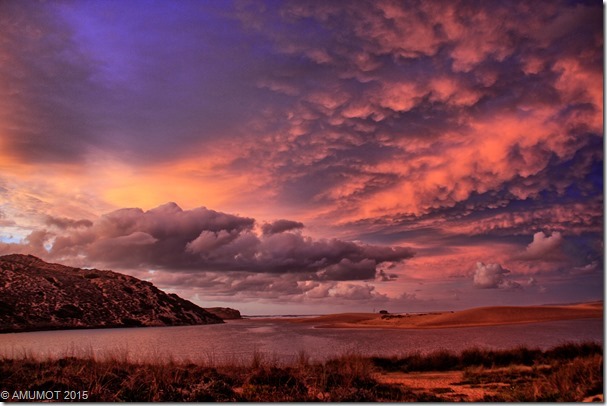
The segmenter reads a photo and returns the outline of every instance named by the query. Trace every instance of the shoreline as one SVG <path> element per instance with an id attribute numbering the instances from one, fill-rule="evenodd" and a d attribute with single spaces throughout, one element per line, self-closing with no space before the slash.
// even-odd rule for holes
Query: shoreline
<path id="1" fill-rule="evenodd" d="M 384 329 L 432 329 L 478 327 L 486 327 L 504 325 L 537 323 L 570 320 L 604 318 L 603 301 L 570 305 L 516 306 L 504 306 L 482 307 L 457 311 L 405 314 L 349 313 L 333 314 L 308 318 L 285 320 L 285 322 L 301 324 L 314 324 L 314 328 L 325 328 Z M 271 320 L 281 320 L 275 318 Z"/>
<path id="2" fill-rule="evenodd" d="M 239 319 L 229 319 L 230 322 L 241 320 L 258 321 L 269 321 L 298 324 L 312 324 L 314 328 L 357 329 L 398 329 L 417 330 L 453 328 L 484 327 L 519 324 L 529 324 L 558 321 L 604 318 L 604 307 L 602 301 L 593 302 L 560 305 L 504 306 L 481 307 L 455 311 L 448 311 L 421 313 L 390 313 L 386 314 L 372 313 L 341 313 L 312 316 L 243 316 Z M 30 327 L 18 329 L 0 328 L 0 335 L 34 332 L 131 328 L 195 326 L 196 324 L 184 324 L 171 326 L 161 325 L 138 326 L 116 325 L 92 326 L 62 326 L 52 325 Z M 197 324 L 201 327 L 207 324 Z"/>

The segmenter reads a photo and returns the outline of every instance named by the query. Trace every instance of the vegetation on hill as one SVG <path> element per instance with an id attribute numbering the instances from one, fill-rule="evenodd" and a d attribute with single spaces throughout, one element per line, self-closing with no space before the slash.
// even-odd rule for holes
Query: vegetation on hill
<path id="1" fill-rule="evenodd" d="M 235 309 L 223 307 L 212 307 L 203 309 L 219 317 L 224 320 L 242 319 L 242 317 L 239 311 Z"/>
<path id="2" fill-rule="evenodd" d="M 77 328 L 122 327 L 185 325 L 223 323 L 221 318 L 174 294 L 168 294 L 160 290 L 149 282 L 116 272 L 93 269 L 80 269 L 57 264 L 52 264 L 30 255 L 7 255 L 0 258 L 0 332 Z"/>

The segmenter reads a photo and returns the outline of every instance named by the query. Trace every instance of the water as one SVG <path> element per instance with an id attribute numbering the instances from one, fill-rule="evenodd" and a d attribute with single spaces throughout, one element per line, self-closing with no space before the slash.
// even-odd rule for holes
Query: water
<path id="1" fill-rule="evenodd" d="M 149 360 L 168 359 L 218 363 L 225 362 L 249 362 L 255 354 L 261 354 L 268 359 L 289 362 L 295 359 L 300 351 L 304 351 L 314 361 L 348 353 L 389 356 L 401 355 L 415 351 L 427 352 L 439 349 L 458 351 L 472 347 L 499 349 L 513 348 L 520 345 L 545 349 L 567 342 L 597 341 L 603 343 L 603 319 L 589 319 L 500 326 L 421 330 L 339 329 L 315 328 L 310 325 L 290 323 L 284 320 L 272 320 L 246 319 L 229 321 L 225 324 L 199 326 L 52 331 L 5 334 L 0 334 L 0 356 L 19 357 L 26 355 L 41 357 L 58 357 L 65 356 L 126 357 L 130 360 Z"/>

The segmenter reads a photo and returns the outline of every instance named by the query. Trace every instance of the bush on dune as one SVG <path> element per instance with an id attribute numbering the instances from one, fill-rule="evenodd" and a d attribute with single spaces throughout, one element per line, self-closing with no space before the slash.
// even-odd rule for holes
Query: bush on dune
<path id="1" fill-rule="evenodd" d="M 534 369 L 526 372 L 517 371 L 513 369 L 499 373 L 480 371 L 472 371 L 467 373 L 467 378 L 478 381 L 491 382 L 497 382 L 512 381 L 513 383 L 508 390 L 496 395 L 485 396 L 485 401 L 546 402 L 579 402 L 587 398 L 603 393 L 603 359 L 602 355 L 595 354 L 587 356 L 581 356 L 573 359 L 553 361 L 552 365 Z"/>
<path id="2" fill-rule="evenodd" d="M 372 357 L 371 360 L 376 367 L 389 371 L 412 372 L 461 370 L 474 366 L 481 366 L 486 368 L 507 366 L 512 364 L 529 366 L 535 363 L 549 362 L 553 360 L 570 360 L 579 357 L 603 353 L 602 345 L 595 343 L 567 343 L 545 351 L 523 347 L 505 350 L 492 350 L 482 349 L 477 347 L 465 350 L 458 354 L 445 350 L 434 351 L 424 355 L 418 352 L 399 357 Z"/>

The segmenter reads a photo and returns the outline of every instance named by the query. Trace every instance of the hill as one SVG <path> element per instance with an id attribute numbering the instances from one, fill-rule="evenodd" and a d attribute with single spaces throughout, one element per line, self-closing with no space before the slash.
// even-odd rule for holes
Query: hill
<path id="1" fill-rule="evenodd" d="M 207 311 L 223 319 L 224 320 L 228 320 L 241 319 L 242 317 L 239 311 L 235 309 L 223 307 L 212 307 L 210 308 L 203 308 Z"/>
<path id="2" fill-rule="evenodd" d="M 93 269 L 83 269 L 48 263 L 34 256 L 13 254 L 0 257 L 0 333 L 12 332 L 57 329 L 119 327 L 193 325 L 223 323 L 221 318 L 174 294 L 168 294 L 155 287 L 152 283 L 116 272 Z"/>

